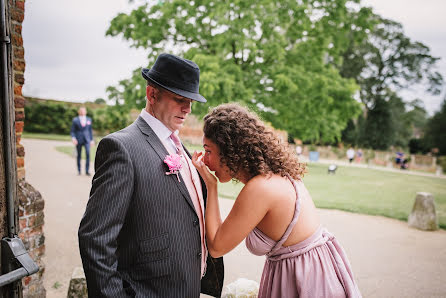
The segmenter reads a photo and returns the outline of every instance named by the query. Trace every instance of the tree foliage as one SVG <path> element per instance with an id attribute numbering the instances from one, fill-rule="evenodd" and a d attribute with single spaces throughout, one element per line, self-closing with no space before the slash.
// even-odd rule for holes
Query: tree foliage
<path id="1" fill-rule="evenodd" d="M 107 35 L 121 36 L 133 46 L 148 49 L 148 64 L 152 65 L 156 57 L 162 52 L 170 52 L 195 61 L 201 68 L 200 91 L 208 100 L 207 104 L 194 104 L 193 112 L 199 115 L 206 113 L 209 107 L 232 101 L 242 102 L 261 113 L 274 127 L 285 130 L 301 140 L 330 142 L 340 138 L 341 132 L 349 120 L 360 112 L 360 105 L 353 97 L 358 88 L 354 80 L 340 76 L 338 67 L 342 62 L 342 54 L 346 52 L 352 42 L 361 44 L 365 38 L 371 24 L 368 20 L 371 13 L 369 9 L 359 7 L 360 0 L 289 0 L 277 1 L 265 0 L 223 1 L 201 0 L 192 1 L 170 0 L 150 4 L 144 2 L 128 14 L 121 13 L 112 20 Z M 125 106 L 141 108 L 144 104 L 145 83 L 140 76 L 140 70 L 136 70 L 131 78 L 120 82 L 118 86 L 108 87 L 109 95 L 116 102 Z"/>
<path id="2" fill-rule="evenodd" d="M 440 111 L 434 114 L 432 118 L 427 121 L 426 128 L 425 141 L 429 146 L 431 148 L 439 148 L 439 155 L 446 155 L 446 97 L 443 101 Z"/>
<path id="3" fill-rule="evenodd" d="M 340 69 L 343 77 L 354 78 L 361 87 L 360 92 L 360 97 L 368 110 L 373 109 L 377 101 L 384 100 L 388 101 L 392 93 L 409 88 L 419 83 L 426 87 L 426 91 L 438 95 L 442 89 L 443 79 L 440 73 L 434 69 L 439 58 L 431 56 L 429 47 L 420 42 L 413 41 L 405 35 L 402 25 L 397 22 L 383 18 L 376 14 L 371 16 L 371 20 L 375 24 L 367 39 L 362 39 L 362 43 L 350 42 L 348 49 L 343 55 L 343 60 Z"/>
<path id="4" fill-rule="evenodd" d="M 353 79 L 360 85 L 360 98 L 366 109 L 366 117 L 362 128 L 355 128 L 356 132 L 361 132 L 358 145 L 379 149 L 386 149 L 390 146 L 407 146 L 416 121 L 426 121 L 426 114 L 424 109 L 420 109 L 419 105 L 414 108 L 404 103 L 399 94 L 400 90 L 412 88 L 416 85 L 425 87 L 427 93 L 437 94 L 441 92 L 443 81 L 441 74 L 434 69 L 439 58 L 432 56 L 428 47 L 420 42 L 413 41 L 405 35 L 402 25 L 394 21 L 383 18 L 378 15 L 374 14 L 369 17 L 375 25 L 372 29 L 367 39 L 363 39 L 360 43 L 352 41 L 347 49 L 343 54 L 342 64 L 339 65 L 341 76 Z M 352 132 L 344 132 L 344 136 L 350 136 Z M 406 108 L 413 111 L 406 114 Z"/>
<path id="5" fill-rule="evenodd" d="M 74 105 L 70 105 L 63 102 L 37 101 L 27 100 L 25 107 L 25 123 L 24 130 L 27 132 L 60 134 L 69 134 L 73 118 L 77 116 L 78 107 Z"/>
<path id="6" fill-rule="evenodd" d="M 425 128 L 428 117 L 422 101 L 418 99 L 405 103 L 396 93 L 392 93 L 388 101 L 383 100 L 375 102 L 375 107 L 367 112 L 367 117 L 360 115 L 356 121 L 351 120 L 342 134 L 342 139 L 345 143 L 363 147 L 367 147 L 381 150 L 385 150 L 392 146 L 403 148 L 410 146 L 418 146 L 419 140 L 422 136 Z M 390 128 L 382 130 L 383 127 Z M 408 143 L 412 140 L 412 144 Z"/>
<path id="7" fill-rule="evenodd" d="M 131 117 L 129 111 L 122 109 L 118 106 L 106 106 L 104 107 L 95 109 L 91 111 L 91 115 L 93 122 L 93 128 L 97 133 L 101 135 L 105 135 L 111 132 L 119 130 L 127 126 L 132 122 Z"/>
<path id="8" fill-rule="evenodd" d="M 25 108 L 25 124 L 24 128 L 26 132 L 62 134 L 69 134 L 72 123 L 72 119 L 78 115 L 78 108 L 84 104 L 58 101 L 44 100 L 36 100 L 31 98 L 27 98 Z M 100 135 L 104 135 L 110 132 L 119 130 L 131 123 L 129 111 L 118 106 L 108 106 L 101 104 L 96 104 L 86 103 L 87 115 L 91 117 L 93 122 L 93 130 Z"/>

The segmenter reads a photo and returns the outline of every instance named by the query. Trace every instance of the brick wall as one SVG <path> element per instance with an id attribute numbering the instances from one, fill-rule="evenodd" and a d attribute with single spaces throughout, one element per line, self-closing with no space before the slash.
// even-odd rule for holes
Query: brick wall
<path id="1" fill-rule="evenodd" d="M 9 0 L 10 24 L 10 33 L 12 49 L 12 68 L 13 89 L 14 111 L 14 121 L 16 138 L 16 155 L 18 187 L 18 213 L 19 225 L 17 229 L 18 233 L 30 255 L 39 266 L 39 272 L 30 276 L 26 277 L 22 280 L 23 292 L 23 297 L 45 297 L 46 293 L 43 284 L 43 275 L 45 268 L 41 258 L 44 254 L 45 250 L 43 227 L 44 221 L 44 201 L 40 193 L 25 181 L 25 149 L 21 143 L 21 138 L 24 126 L 25 112 L 24 113 L 25 100 L 22 94 L 22 87 L 25 82 L 25 61 L 22 34 L 22 25 L 25 15 L 25 0 Z"/>
<path id="2" fill-rule="evenodd" d="M 45 297 L 46 292 L 43 286 L 43 276 L 45 269 L 42 259 L 45 251 L 45 239 L 43 231 L 44 217 L 44 201 L 40 193 L 36 190 L 28 183 L 23 178 L 19 183 L 19 189 L 18 193 L 19 201 L 19 236 L 23 241 L 24 245 L 32 259 L 36 262 L 39 267 L 39 272 L 30 276 L 25 277 L 22 281 L 23 291 L 23 297 Z"/>
<path id="3" fill-rule="evenodd" d="M 24 83 L 24 76 L 25 66 L 24 51 L 22 35 L 22 23 L 24 19 L 24 12 L 25 4 L 24 0 L 9 0 L 11 16 L 10 33 L 12 46 L 13 66 L 13 90 L 15 113 L 15 126 L 16 136 L 17 158 L 17 176 L 20 181 L 25 178 L 24 158 L 25 152 L 24 148 L 20 143 L 24 125 L 24 108 L 25 100 L 22 95 L 22 87 Z"/>

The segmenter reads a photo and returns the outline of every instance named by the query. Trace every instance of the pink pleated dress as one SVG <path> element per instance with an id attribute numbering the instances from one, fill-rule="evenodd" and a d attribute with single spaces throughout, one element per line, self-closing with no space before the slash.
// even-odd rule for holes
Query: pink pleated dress
<path id="1" fill-rule="evenodd" d="M 260 283 L 259 298 L 318 297 L 362 297 L 354 279 L 350 264 L 343 249 L 334 236 L 328 232 L 325 228 L 319 227 L 314 234 L 303 241 L 294 245 L 286 247 L 282 246 L 297 223 L 300 211 L 300 197 L 310 196 L 303 183 L 304 182 L 291 180 L 296 190 L 296 202 L 294 216 L 281 239 L 277 242 L 273 240 L 256 228 L 249 234 L 245 241 L 248 250 L 255 255 L 267 255 Z"/>

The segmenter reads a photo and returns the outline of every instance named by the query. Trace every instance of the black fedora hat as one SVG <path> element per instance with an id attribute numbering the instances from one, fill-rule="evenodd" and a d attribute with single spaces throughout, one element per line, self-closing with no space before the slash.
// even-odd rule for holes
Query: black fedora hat
<path id="1" fill-rule="evenodd" d="M 198 66 L 192 61 L 175 56 L 175 55 L 162 53 L 158 56 L 152 68 L 149 69 L 145 68 L 142 69 L 142 76 L 148 81 L 150 81 L 163 88 L 181 96 L 201 102 L 206 102 L 206 100 L 203 96 L 199 94 L 199 79 L 200 71 Z"/>

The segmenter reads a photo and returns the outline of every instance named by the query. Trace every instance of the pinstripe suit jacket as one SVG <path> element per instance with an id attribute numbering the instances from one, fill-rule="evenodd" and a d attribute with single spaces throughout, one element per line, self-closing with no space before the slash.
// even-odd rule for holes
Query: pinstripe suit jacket
<path id="1" fill-rule="evenodd" d="M 183 183 L 179 183 L 175 175 L 165 175 L 168 169 L 163 161 L 168 152 L 148 124 L 140 116 L 133 124 L 102 139 L 98 146 L 95 163 L 95 174 L 93 178 L 89 201 L 79 227 L 79 245 L 90 297 L 200 297 L 200 261 L 201 248 L 198 218 L 186 187 Z M 223 280 L 223 258 L 217 259 L 208 258 L 206 275 L 201 282 L 206 288 L 202 292 L 220 297 Z"/>

